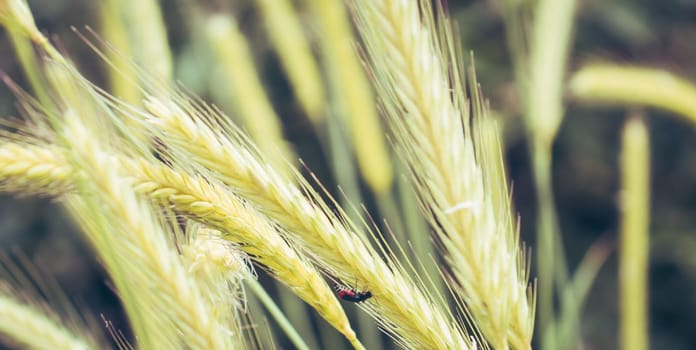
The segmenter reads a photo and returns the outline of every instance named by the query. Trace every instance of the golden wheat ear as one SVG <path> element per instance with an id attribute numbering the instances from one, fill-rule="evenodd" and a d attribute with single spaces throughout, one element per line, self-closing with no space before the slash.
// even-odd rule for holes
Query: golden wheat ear
<path id="1" fill-rule="evenodd" d="M 375 1 L 351 0 L 378 95 L 385 111 L 400 154 L 406 161 L 423 209 L 443 249 L 451 274 L 452 287 L 465 306 L 460 312 L 469 315 L 474 326 L 480 330 L 485 340 L 497 349 L 530 349 L 534 320 L 533 303 L 528 295 L 528 269 L 524 252 L 520 247 L 517 228 L 512 217 L 499 141 L 494 129 L 487 120 L 487 107 L 472 73 L 468 88 L 471 93 L 467 96 L 461 55 L 447 17 L 441 7 L 433 8 L 430 1 Z"/>

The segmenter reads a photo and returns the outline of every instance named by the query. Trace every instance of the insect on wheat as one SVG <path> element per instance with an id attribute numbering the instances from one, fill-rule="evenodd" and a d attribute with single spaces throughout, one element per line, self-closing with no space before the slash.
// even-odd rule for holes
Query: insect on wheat
<path id="1" fill-rule="evenodd" d="M 372 293 L 369 291 L 361 292 L 349 287 L 343 286 L 336 284 L 335 289 L 339 298 L 343 300 L 359 303 L 364 301 L 372 297 Z"/>

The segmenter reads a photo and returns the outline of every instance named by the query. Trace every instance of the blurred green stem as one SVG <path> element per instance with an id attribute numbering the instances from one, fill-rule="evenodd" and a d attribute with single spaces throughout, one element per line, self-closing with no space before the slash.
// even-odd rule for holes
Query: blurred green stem
<path id="1" fill-rule="evenodd" d="M 600 270 L 606 261 L 613 249 L 613 244 L 609 243 L 606 239 L 601 239 L 592 245 L 581 261 L 573 276 L 571 283 L 567 284 L 562 292 L 565 294 L 562 319 L 557 328 L 559 336 L 558 341 L 559 344 L 576 344 L 578 339 L 574 338 L 579 334 L 578 330 L 580 317 L 589 293 Z"/>
<path id="2" fill-rule="evenodd" d="M 622 184 L 623 189 L 621 200 L 622 213 L 619 258 L 619 290 L 620 312 L 620 348 L 626 350 L 646 350 L 649 344 L 647 318 L 647 305 L 649 241 L 649 203 L 650 191 L 649 178 L 650 168 L 648 132 L 643 121 L 636 117 L 628 121 L 624 130 L 621 162 Z"/>
<path id="3" fill-rule="evenodd" d="M 552 178 L 552 146 L 563 116 L 563 85 L 569 48 L 572 41 L 572 30 L 576 5 L 576 0 L 539 0 L 535 8 L 529 67 L 529 89 L 525 88 L 525 83 L 521 84 L 525 102 L 525 120 L 530 141 L 535 181 L 538 199 L 537 246 L 536 251 L 539 277 L 538 304 L 538 328 L 540 332 L 542 349 L 556 349 L 560 346 L 557 330 L 561 328 L 556 322 L 554 311 L 554 281 L 559 289 L 559 305 L 566 305 L 565 299 L 573 296 L 565 294 L 567 279 L 566 263 L 553 195 Z M 565 347 L 572 345 L 564 343 Z"/>
<path id="4" fill-rule="evenodd" d="M 254 294 L 261 302 L 267 310 L 276 321 L 281 329 L 286 333 L 290 340 L 297 349 L 304 350 L 309 350 L 309 347 L 304 342 L 302 338 L 275 303 L 259 283 L 259 282 L 253 279 L 245 279 L 246 285 L 251 289 Z"/>
<path id="5" fill-rule="evenodd" d="M 305 303 L 294 294 L 284 285 L 276 279 L 275 284 L 278 291 L 278 295 L 280 302 L 285 314 L 291 323 L 294 324 L 301 336 L 308 345 L 310 349 L 318 349 L 319 347 L 317 337 L 311 326 L 309 313 Z"/>
<path id="6" fill-rule="evenodd" d="M 402 247 L 406 248 L 408 237 L 405 227 L 402 220 L 398 206 L 394 197 L 393 191 L 387 191 L 379 193 L 374 193 L 379 211 L 380 221 L 385 220 L 388 226 L 387 229 L 392 232 L 385 236 L 393 235 L 393 238 L 397 240 Z"/>
<path id="7" fill-rule="evenodd" d="M 555 320 L 553 304 L 553 281 L 555 261 L 554 246 L 554 231 L 557 226 L 551 180 L 551 154 L 550 150 L 532 139 L 532 148 L 531 152 L 533 164 L 533 170 L 537 194 L 538 207 L 537 212 L 537 245 L 536 253 L 538 273 L 538 291 L 537 312 L 538 328 L 541 332 L 543 349 L 555 349 L 555 335 L 550 330 L 550 326 L 555 324 Z"/>
<path id="8" fill-rule="evenodd" d="M 443 279 L 438 265 L 435 260 L 437 255 L 434 245 L 431 239 L 430 230 L 420 209 L 417 197 L 411 183 L 406 179 L 398 179 L 397 183 L 398 187 L 402 216 L 404 225 L 407 231 L 407 237 L 410 243 L 410 247 L 419 261 L 419 263 L 416 267 L 422 276 L 427 276 L 432 283 L 425 283 L 428 290 L 435 295 L 444 296 L 448 295 L 448 291 Z M 403 173 L 407 170 L 401 165 L 396 169 L 400 169 L 399 173 Z"/>
<path id="9" fill-rule="evenodd" d="M 665 109 L 686 117 L 690 121 L 696 123 L 696 86 L 688 81 L 680 78 L 666 71 L 642 67 L 636 67 L 607 64 L 592 64 L 584 67 L 574 74 L 570 81 L 570 93 L 579 100 L 594 102 L 607 102 L 646 105 Z"/>

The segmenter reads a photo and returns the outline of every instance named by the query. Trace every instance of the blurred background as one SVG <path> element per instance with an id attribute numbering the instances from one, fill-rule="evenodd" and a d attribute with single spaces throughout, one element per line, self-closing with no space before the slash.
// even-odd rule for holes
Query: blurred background
<path id="1" fill-rule="evenodd" d="M 696 125 L 667 112 L 645 108 L 652 141 L 652 180 L 650 278 L 649 299 L 651 349 L 696 349 Z M 566 103 L 566 113 L 553 149 L 553 181 L 558 213 L 569 266 L 572 271 L 592 244 L 601 239 L 616 243 L 618 228 L 618 161 L 621 129 L 628 112 L 626 108 L 580 104 L 570 100 Z M 264 85 L 284 126 L 284 134 L 300 156 L 330 190 L 337 188 L 331 168 L 317 146 L 320 142 L 310 122 L 296 103 L 289 83 L 265 32 L 257 8 L 249 1 L 210 1 L 161 0 L 161 7 L 172 54 L 173 74 L 187 89 L 227 110 L 232 107 L 225 97 L 226 84 L 201 34 L 200 13 L 232 13 L 248 39 Z M 599 61 L 636 64 L 665 69 L 696 83 L 696 0 L 580 0 L 569 64 L 570 72 L 585 63 Z M 79 304 L 114 321 L 116 327 L 127 328 L 116 297 L 110 289 L 103 272 L 71 223 L 51 200 L 3 195 L 0 199 L 0 249 L 6 252 L 19 251 L 46 273 L 56 278 L 67 293 Z M 479 81 L 494 113 L 503 126 L 506 158 L 515 207 L 521 217 L 521 239 L 533 247 L 535 239 L 536 198 L 521 115 L 522 109 L 516 88 L 501 10 L 495 1 L 450 1 L 446 2 L 460 29 L 463 49 L 474 51 Z M 90 26 L 99 34 L 101 26 L 99 1 L 77 0 L 30 0 L 29 4 L 39 27 L 74 59 L 88 78 L 104 87 L 107 73 L 102 63 L 69 28 Z M 599 273 L 582 314 L 581 332 L 585 349 L 611 349 L 617 347 L 617 275 L 616 256 L 614 252 Z M 0 69 L 24 87 L 27 83 L 6 32 L 0 30 Z M 16 116 L 15 98 L 5 86 L 0 86 L 0 116 Z M 289 347 L 282 334 L 276 332 L 278 345 Z M 367 206 L 375 205 L 367 195 Z"/>

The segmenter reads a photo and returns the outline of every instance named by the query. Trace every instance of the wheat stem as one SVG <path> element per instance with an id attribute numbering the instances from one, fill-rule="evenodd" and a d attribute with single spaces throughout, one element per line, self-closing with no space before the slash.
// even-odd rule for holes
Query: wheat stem
<path id="1" fill-rule="evenodd" d="M 361 174 L 367 183 L 375 193 L 384 193 L 390 190 L 393 182 L 393 173 L 389 150 L 385 141 L 384 130 L 377 112 L 374 95 L 354 46 L 352 29 L 344 2 L 339 0 L 305 0 L 313 14 L 319 30 L 320 45 L 334 96 L 333 101 L 337 106 L 336 110 L 349 136 Z"/>
<path id="2" fill-rule="evenodd" d="M 223 15 L 214 15 L 207 20 L 206 31 L 215 58 L 226 77 L 226 81 L 231 85 L 226 95 L 234 100 L 240 119 L 250 135 L 269 158 L 269 162 L 280 169 L 288 168 L 290 163 L 295 162 L 297 158 L 289 143 L 284 138 L 281 120 L 275 111 L 262 83 L 249 43 L 241 32 L 236 22 L 232 17 Z"/>
<path id="3" fill-rule="evenodd" d="M 649 233 L 650 201 L 650 143 L 648 131 L 643 121 L 638 117 L 632 117 L 626 124 L 623 133 L 621 164 L 622 187 L 623 191 L 621 199 L 622 212 L 619 257 L 619 273 L 620 329 L 620 348 L 624 350 L 646 350 L 650 343 L 648 337 L 648 286 L 650 239 Z"/>
<path id="4" fill-rule="evenodd" d="M 248 285 L 259 300 L 290 339 L 297 349 L 302 350 L 309 350 L 309 348 L 295 329 L 275 303 L 273 300 L 265 291 L 257 281 L 251 280 L 246 282 Z"/>
<path id="5" fill-rule="evenodd" d="M 667 110 L 682 116 L 691 122 L 696 122 L 696 84 L 667 71 L 645 67 L 620 65 L 604 63 L 586 65 L 572 75 L 569 84 L 569 90 L 573 97 L 581 101 L 591 102 L 616 103 L 631 105 L 642 105 L 660 108 Z"/>

